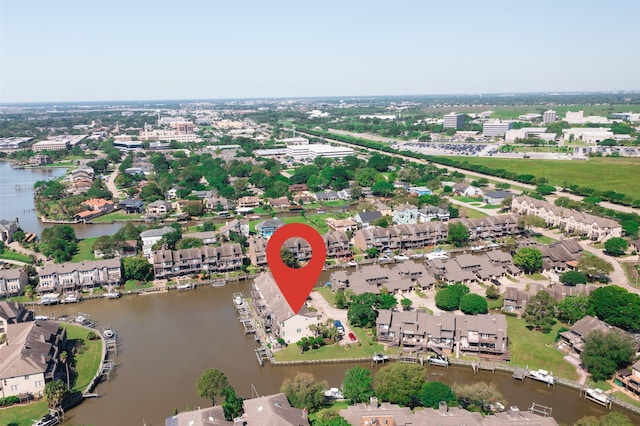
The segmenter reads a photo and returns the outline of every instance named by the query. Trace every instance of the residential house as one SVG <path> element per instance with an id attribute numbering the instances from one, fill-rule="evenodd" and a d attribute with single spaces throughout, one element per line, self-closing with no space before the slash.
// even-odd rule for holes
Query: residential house
<path id="1" fill-rule="evenodd" d="M 0 297 L 16 296 L 19 295 L 28 283 L 28 278 L 25 271 L 17 269 L 2 269 L 0 272 Z"/>
<path id="2" fill-rule="evenodd" d="M 165 194 L 165 198 L 168 200 L 173 200 L 177 199 L 177 189 L 175 188 L 170 188 Z"/>
<path id="3" fill-rule="evenodd" d="M 218 196 L 211 196 L 213 197 L 205 198 L 204 201 L 206 210 L 210 212 L 216 212 L 219 216 L 223 216 L 228 215 L 231 208 L 231 204 L 228 199 Z"/>
<path id="4" fill-rule="evenodd" d="M 469 197 L 481 197 L 483 193 L 482 189 L 465 183 L 458 183 L 453 186 L 453 191 L 454 195 Z"/>
<path id="5" fill-rule="evenodd" d="M 393 214 L 393 209 L 382 202 L 378 201 L 373 204 L 374 208 L 382 214 L 380 215 L 387 216 L 392 216 Z"/>
<path id="6" fill-rule="evenodd" d="M 350 188 L 346 188 L 337 192 L 338 196 L 340 200 L 349 201 L 353 200 L 352 199 L 352 195 L 351 190 Z"/>
<path id="7" fill-rule="evenodd" d="M 521 233 L 521 229 L 518 223 L 518 216 L 514 214 L 506 214 L 474 219 L 459 219 L 454 220 L 462 223 L 468 228 L 470 240 L 494 240 L 503 237 Z"/>
<path id="8" fill-rule="evenodd" d="M 265 396 L 243 400 L 243 415 L 232 421 L 225 421 L 223 406 L 217 406 L 182 412 L 165 419 L 165 426 L 215 426 L 219 425 L 238 426 L 309 426 L 306 410 L 292 407 L 284 393 Z"/>
<path id="9" fill-rule="evenodd" d="M 29 158 L 29 164 L 33 166 L 38 166 L 50 164 L 52 163 L 51 159 L 49 155 L 37 154 Z"/>
<path id="10" fill-rule="evenodd" d="M 234 233 L 244 237 L 249 237 L 250 229 L 249 225 L 249 221 L 244 219 L 238 220 L 239 219 L 234 219 L 224 224 L 219 230 L 220 235 L 225 237 L 228 241 L 230 237 L 230 233 Z"/>
<path id="11" fill-rule="evenodd" d="M 374 227 L 358 230 L 354 235 L 354 246 L 365 252 L 368 248 L 377 248 L 380 252 L 423 248 L 429 245 L 435 245 L 447 239 L 448 231 L 447 225 L 441 222 L 430 222 L 426 223 L 413 225 L 399 225 L 386 228 L 378 228 Z"/>
<path id="12" fill-rule="evenodd" d="M 564 272 L 571 269 L 575 269 L 574 265 L 581 259 L 583 248 L 576 239 L 564 239 L 549 245 L 545 245 L 535 246 L 542 252 L 543 262 L 543 270 L 547 271 Z"/>
<path id="13" fill-rule="evenodd" d="M 426 205 L 418 210 L 418 223 L 422 223 L 429 222 L 435 220 L 439 220 L 443 222 L 447 222 L 450 217 L 450 211 L 434 206 Z"/>
<path id="14" fill-rule="evenodd" d="M 155 216 L 165 216 L 171 212 L 172 206 L 170 202 L 162 200 L 157 200 L 147 205 L 147 214 Z"/>
<path id="15" fill-rule="evenodd" d="M 142 213 L 144 210 L 144 205 L 142 200 L 136 199 L 126 199 L 118 202 L 118 208 L 124 211 L 128 214 L 135 213 Z"/>
<path id="16" fill-rule="evenodd" d="M 81 203 L 84 205 L 90 210 L 96 212 L 103 213 L 107 213 L 114 210 L 115 208 L 113 201 L 102 198 L 96 199 L 97 198 L 92 198 Z"/>
<path id="17" fill-rule="evenodd" d="M 293 237 L 286 240 L 283 244 L 281 248 L 285 248 L 291 252 L 295 260 L 299 262 L 305 262 L 310 259 L 312 254 L 312 250 L 310 245 L 305 239 L 297 237 Z"/>
<path id="18" fill-rule="evenodd" d="M 183 234 L 181 238 L 193 238 L 201 240 L 204 245 L 209 245 L 217 243 L 217 235 L 218 235 L 216 231 L 204 231 L 202 232 L 195 232 Z"/>
<path id="19" fill-rule="evenodd" d="M 315 199 L 319 202 L 335 201 L 339 199 L 338 194 L 334 191 L 324 191 L 322 192 L 318 192 L 314 194 Z"/>
<path id="20" fill-rule="evenodd" d="M 3 219 L 0 219 L 0 242 L 7 244 L 13 242 L 13 235 L 19 228 L 19 224 L 18 219 L 11 221 Z"/>
<path id="21" fill-rule="evenodd" d="M 281 221 L 276 218 L 267 219 L 257 223 L 255 227 L 256 232 L 263 238 L 267 239 L 271 237 L 276 230 L 285 225 L 285 223 Z"/>
<path id="22" fill-rule="evenodd" d="M 489 192 L 484 195 L 484 200 L 486 204 L 495 205 L 499 205 L 506 199 L 515 195 L 509 191 L 501 190 Z"/>
<path id="23" fill-rule="evenodd" d="M 400 346 L 404 349 L 412 351 L 424 352 L 430 350 L 440 354 L 451 355 L 456 347 L 464 353 L 494 355 L 505 359 L 509 358 L 506 317 L 501 314 L 489 314 L 457 316 L 449 313 L 437 315 L 430 315 L 419 310 L 411 311 L 380 310 L 376 323 L 377 336 L 380 342 L 393 346 Z"/>
<path id="24" fill-rule="evenodd" d="M 210 190 L 192 190 L 191 195 L 204 200 L 214 197 L 214 191 Z"/>
<path id="25" fill-rule="evenodd" d="M 594 241 L 604 241 L 613 237 L 622 237 L 623 233 L 622 226 L 615 220 L 599 217 L 581 211 L 559 207 L 545 201 L 537 200 L 527 196 L 518 196 L 513 198 L 511 206 L 511 211 L 518 214 L 536 216 L 542 218 L 548 227 L 556 227 L 568 234 L 574 234 L 584 236 Z"/>
<path id="26" fill-rule="evenodd" d="M 640 396 L 640 361 L 636 361 L 631 367 L 630 369 L 626 369 L 620 370 L 616 373 L 615 379 L 621 382 L 624 387 L 629 391 L 633 392 L 636 396 Z"/>
<path id="27" fill-rule="evenodd" d="M 260 204 L 260 200 L 258 197 L 254 196 L 243 196 L 245 197 L 240 197 L 237 201 L 238 208 L 243 209 L 251 209 L 259 206 Z"/>
<path id="28" fill-rule="evenodd" d="M 16 302 L 0 301 L 0 334 L 6 333 L 8 325 L 29 321 L 33 319 L 33 311 L 25 309 L 25 305 Z"/>
<path id="29" fill-rule="evenodd" d="M 172 227 L 166 226 L 161 228 L 155 229 L 151 229 L 140 233 L 140 238 L 142 242 L 142 247 L 145 257 L 149 258 L 151 254 L 152 248 L 155 244 L 161 240 L 163 236 L 172 232 L 177 231 Z"/>
<path id="30" fill-rule="evenodd" d="M 236 243 L 222 244 L 220 247 L 208 246 L 196 248 L 177 250 L 172 251 L 163 249 L 159 250 L 153 252 L 151 258 L 153 265 L 154 274 L 157 279 L 166 279 L 182 275 L 199 273 L 203 271 L 215 273 L 221 273 L 239 269 L 242 265 L 243 259 L 244 258 L 240 244 Z"/>
<path id="31" fill-rule="evenodd" d="M 424 186 L 410 186 L 408 190 L 409 194 L 412 195 L 419 196 L 417 197 L 424 195 L 430 195 L 432 194 L 432 190 Z"/>
<path id="32" fill-rule="evenodd" d="M 248 241 L 249 245 L 248 255 L 250 260 L 253 265 L 259 266 L 263 266 L 267 265 L 266 248 L 266 243 L 264 239 L 260 237 L 255 236 L 251 236 Z"/>
<path id="33" fill-rule="evenodd" d="M 386 288 L 391 293 L 396 293 L 400 294 L 409 290 L 415 285 L 409 275 L 402 276 L 398 270 L 394 268 L 384 268 L 379 265 L 366 265 L 361 267 L 358 271 L 351 273 L 347 273 L 344 271 L 339 271 L 330 275 L 330 281 L 333 291 L 348 288 L 356 295 L 364 293 L 370 293 L 379 294 L 382 288 Z"/>
<path id="34" fill-rule="evenodd" d="M 326 251 L 326 256 L 329 258 L 352 258 L 353 254 L 350 245 L 349 239 L 346 233 L 342 231 L 330 231 L 322 237 L 325 243 Z"/>
<path id="35" fill-rule="evenodd" d="M 377 211 L 368 212 L 364 211 L 356 214 L 353 218 L 354 221 L 359 224 L 361 228 L 365 229 L 370 227 L 374 221 L 382 216 L 381 212 Z"/>
<path id="36" fill-rule="evenodd" d="M 254 279 L 254 290 L 252 293 L 252 299 L 254 306 L 254 310 L 260 318 L 264 326 L 267 333 L 271 333 L 276 337 L 280 337 L 290 344 L 294 343 L 305 337 L 311 337 L 315 335 L 308 327 L 319 324 L 321 317 L 316 313 L 310 312 L 304 305 L 297 314 L 292 310 L 273 277 L 268 273 L 262 273 Z"/>
<path id="37" fill-rule="evenodd" d="M 350 219 L 344 219 L 326 218 L 326 222 L 330 230 L 338 231 L 343 232 L 354 231 L 358 229 L 358 224 L 354 220 Z"/>
<path id="38" fill-rule="evenodd" d="M 119 259 L 104 259 L 102 260 L 77 262 L 77 263 L 68 262 L 61 264 L 47 263 L 41 267 L 38 274 L 39 278 L 39 282 L 35 290 L 38 294 L 55 292 L 72 291 L 91 288 L 99 286 L 104 286 L 119 285 L 122 281 L 121 263 Z"/>
<path id="39" fill-rule="evenodd" d="M 595 330 L 605 333 L 614 332 L 618 332 L 625 335 L 629 335 L 630 334 L 617 327 L 612 326 L 603 321 L 589 315 L 587 315 L 576 322 L 571 326 L 570 330 L 560 333 L 560 337 L 568 344 L 568 346 L 578 353 L 582 353 L 584 348 L 585 340 L 589 333 Z"/>
<path id="40" fill-rule="evenodd" d="M 398 225 L 411 224 L 418 224 L 418 209 L 416 206 L 409 204 L 401 204 L 394 209 L 393 216 L 393 222 Z"/>
<path id="41" fill-rule="evenodd" d="M 35 397 L 43 396 L 46 383 L 57 378 L 61 378 L 62 371 L 58 355 L 64 350 L 66 339 L 66 329 L 59 326 L 58 322 L 42 321 L 30 321 L 7 325 L 6 334 L 6 344 L 0 346 L 0 399 L 25 394 Z"/>
<path id="42" fill-rule="evenodd" d="M 288 190 L 289 192 L 294 193 L 299 192 L 308 191 L 308 187 L 307 184 L 303 183 L 301 184 L 295 184 L 289 185 Z"/>
<path id="43" fill-rule="evenodd" d="M 268 199 L 268 205 L 276 209 L 285 209 L 289 207 L 290 203 L 287 197 L 281 197 L 279 198 L 272 198 Z"/>

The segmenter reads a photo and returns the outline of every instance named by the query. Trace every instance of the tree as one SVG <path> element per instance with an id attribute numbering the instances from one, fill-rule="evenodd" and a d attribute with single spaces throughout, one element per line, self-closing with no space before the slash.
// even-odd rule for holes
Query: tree
<path id="1" fill-rule="evenodd" d="M 610 285 L 609 286 L 598 288 L 590 294 L 587 310 L 588 314 L 596 316 L 603 321 L 613 326 L 619 327 L 630 331 L 640 330 L 640 296 L 634 293 L 630 293 L 625 289 L 618 286 Z"/>
<path id="2" fill-rule="evenodd" d="M 327 381 L 316 381 L 313 375 L 309 373 L 298 373 L 293 379 L 289 378 L 285 378 L 279 392 L 285 393 L 291 405 L 297 408 L 306 408 L 310 411 L 314 411 L 321 407 L 324 403 L 324 389 L 328 388 Z"/>
<path id="3" fill-rule="evenodd" d="M 487 298 L 494 300 L 497 300 L 500 296 L 500 290 L 495 285 L 491 284 L 486 290 L 486 294 Z"/>
<path id="4" fill-rule="evenodd" d="M 342 289 L 340 289 L 336 291 L 335 296 L 335 306 L 339 309 L 345 309 L 347 305 L 347 301 L 345 291 Z"/>
<path id="5" fill-rule="evenodd" d="M 374 183 L 371 188 L 372 194 L 376 196 L 387 197 L 391 196 L 394 193 L 395 189 L 394 185 L 390 182 L 384 181 L 379 181 Z"/>
<path id="6" fill-rule="evenodd" d="M 587 278 L 585 274 L 579 271 L 572 270 L 563 273 L 560 278 L 560 280 L 564 285 L 574 286 L 578 284 L 587 284 Z"/>
<path id="7" fill-rule="evenodd" d="M 365 251 L 367 258 L 376 258 L 379 254 L 379 249 L 376 247 L 372 247 L 365 250 Z"/>
<path id="8" fill-rule="evenodd" d="M 375 153 L 370 156 L 367 165 L 373 168 L 379 172 L 384 172 L 388 171 L 391 164 L 391 157 L 381 154 Z"/>
<path id="9" fill-rule="evenodd" d="M 325 409 L 318 412 L 316 421 L 313 422 L 313 426 L 350 426 L 349 422 L 338 414 L 334 409 Z"/>
<path id="10" fill-rule="evenodd" d="M 367 402 L 372 395 L 373 397 L 373 379 L 371 375 L 371 371 L 363 367 L 357 366 L 346 371 L 342 384 L 342 392 L 344 397 L 351 403 Z"/>
<path id="11" fill-rule="evenodd" d="M 608 380 L 618 369 L 630 365 L 635 355 L 635 345 L 632 337 L 614 330 L 606 332 L 599 330 L 592 330 L 586 335 L 584 347 L 581 357 L 582 363 L 591 374 L 594 381 Z"/>
<path id="12" fill-rule="evenodd" d="M 525 320 L 528 327 L 532 327 L 545 333 L 549 333 L 555 323 L 556 309 L 556 303 L 552 296 L 545 291 L 540 291 L 532 297 L 527 304 L 523 317 Z"/>
<path id="13" fill-rule="evenodd" d="M 536 187 L 536 191 L 544 196 L 549 195 L 555 192 L 556 188 L 554 186 L 548 185 L 540 185 Z"/>
<path id="14" fill-rule="evenodd" d="M 56 263 L 60 263 L 70 261 L 77 249 L 77 242 L 74 230 L 68 225 L 55 225 L 51 227 L 44 229 L 41 235 L 41 249 L 43 254 L 53 257 Z"/>
<path id="15" fill-rule="evenodd" d="M 628 243 L 625 239 L 618 237 L 614 237 L 608 239 L 605 243 L 605 251 L 609 254 L 613 256 L 620 256 L 624 254 L 628 247 Z"/>
<path id="16" fill-rule="evenodd" d="M 153 267 L 145 257 L 126 257 L 122 259 L 123 276 L 125 280 L 136 280 L 146 282 L 153 279 Z"/>
<path id="17" fill-rule="evenodd" d="M 448 406 L 452 406 L 457 405 L 457 400 L 455 395 L 450 387 L 440 382 L 425 382 L 421 388 L 419 396 L 421 404 L 425 407 L 438 408 L 441 401 L 446 402 Z"/>
<path id="18" fill-rule="evenodd" d="M 225 400 L 222 405 L 224 416 L 226 421 L 232 421 L 233 419 L 241 416 L 243 412 L 243 400 L 240 396 L 239 398 L 232 386 L 228 386 L 223 388 L 221 393 Z"/>
<path id="19" fill-rule="evenodd" d="M 50 408 L 58 408 L 61 404 L 68 391 L 67 385 L 63 381 L 58 379 L 49 382 L 45 384 L 44 394 Z"/>
<path id="20" fill-rule="evenodd" d="M 202 201 L 198 200 L 194 200 L 188 201 L 181 207 L 183 212 L 188 214 L 193 217 L 198 217 L 202 215 L 204 211 L 204 205 Z"/>
<path id="21" fill-rule="evenodd" d="M 625 234 L 626 235 L 634 238 L 638 236 L 640 225 L 639 223 L 633 220 L 625 220 L 621 222 L 622 228 Z M 14 239 L 16 239 L 15 232 L 14 234 Z"/>
<path id="22" fill-rule="evenodd" d="M 480 382 L 476 382 L 471 384 L 457 384 L 453 386 L 453 390 L 456 397 L 463 407 L 467 408 L 471 406 L 479 407 L 482 411 L 487 412 L 486 405 L 504 401 L 503 395 L 498 391 L 493 383 Z"/>
<path id="23" fill-rule="evenodd" d="M 448 227 L 448 242 L 452 244 L 456 247 L 461 247 L 467 244 L 469 240 L 469 231 L 467 227 L 463 224 L 459 222 L 449 222 Z"/>
<path id="24" fill-rule="evenodd" d="M 557 304 L 558 318 L 561 321 L 570 324 L 572 324 L 581 319 L 587 315 L 587 311 L 589 298 L 584 295 L 579 295 L 577 296 L 571 296 L 567 297 Z"/>
<path id="25" fill-rule="evenodd" d="M 229 386 L 228 380 L 223 372 L 217 369 L 207 369 L 197 381 L 198 396 L 212 400 L 212 405 L 216 406 L 215 401 L 216 396 L 222 396 L 225 388 Z"/>
<path id="26" fill-rule="evenodd" d="M 488 305 L 486 299 L 479 295 L 475 294 L 466 294 L 461 297 L 459 307 L 462 312 L 466 314 L 474 315 L 479 314 L 483 314 L 488 312 Z"/>
<path id="27" fill-rule="evenodd" d="M 67 380 L 66 385 L 67 385 L 67 389 L 70 389 L 70 382 L 68 358 L 68 354 L 66 351 L 62 351 L 64 352 L 61 352 L 59 358 L 61 362 L 65 365 L 66 371 L 66 376 Z"/>
<path id="28" fill-rule="evenodd" d="M 610 274 L 613 270 L 613 266 L 605 260 L 593 255 L 584 252 L 577 266 L 577 270 L 584 273 L 589 277 L 596 277 Z"/>
<path id="29" fill-rule="evenodd" d="M 291 250 L 290 250 L 285 247 L 281 247 L 280 252 L 281 258 L 284 264 L 290 268 L 299 268 L 300 266 L 299 262 L 297 260 L 294 256 Z"/>
<path id="30" fill-rule="evenodd" d="M 360 169 L 355 172 L 355 182 L 361 187 L 371 187 L 376 181 L 380 180 L 379 177 L 382 176 L 380 173 L 373 168 L 369 167 L 365 167 Z"/>
<path id="31" fill-rule="evenodd" d="M 530 274 L 536 272 L 541 269 L 543 261 L 541 251 L 535 248 L 527 247 L 519 249 L 516 253 L 513 258 L 513 263 L 517 266 L 524 270 L 525 272 Z"/>
<path id="32" fill-rule="evenodd" d="M 401 305 L 404 311 L 406 311 L 410 310 L 412 306 L 412 302 L 411 300 L 407 298 L 403 298 L 401 301 Z"/>
<path id="33" fill-rule="evenodd" d="M 185 238 L 183 238 L 176 244 L 176 248 L 179 249 L 185 249 L 202 247 L 204 244 L 201 238 L 189 237 Z"/>
<path id="34" fill-rule="evenodd" d="M 416 407 L 419 403 L 419 397 L 420 391 L 425 381 L 425 370 L 418 364 L 395 363 L 381 368 L 375 375 L 374 384 L 375 395 L 382 400 L 408 407 Z"/>
<path id="35" fill-rule="evenodd" d="M 435 296 L 436 306 L 441 309 L 449 311 L 457 310 L 459 307 L 461 298 L 469 292 L 469 287 L 461 284 L 454 284 L 446 287 L 438 291 Z"/>
<path id="36" fill-rule="evenodd" d="M 372 293 L 363 293 L 353 297 L 350 301 L 347 315 L 349 321 L 353 326 L 360 327 L 374 327 L 378 314 L 377 310 L 380 306 L 380 296 Z"/>
<path id="37" fill-rule="evenodd" d="M 375 226 L 384 228 L 388 228 L 389 226 L 393 224 L 393 219 L 388 215 L 384 215 L 372 221 L 372 225 Z"/>

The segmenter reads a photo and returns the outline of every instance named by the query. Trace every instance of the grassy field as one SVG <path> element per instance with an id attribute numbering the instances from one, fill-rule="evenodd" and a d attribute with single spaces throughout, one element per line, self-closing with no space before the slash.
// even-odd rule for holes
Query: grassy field
<path id="1" fill-rule="evenodd" d="M 557 241 L 556 239 L 543 235 L 534 235 L 532 238 L 539 243 L 543 245 L 546 245 L 551 244 Z"/>
<path id="2" fill-rule="evenodd" d="M 496 169 L 501 169 L 520 174 L 529 174 L 540 177 L 546 177 L 552 185 L 562 186 L 564 182 L 589 187 L 599 190 L 613 190 L 630 196 L 635 199 L 640 199 L 640 179 L 632 179 L 628 177 L 637 175 L 640 165 L 640 158 L 591 158 L 587 161 L 553 160 L 491 158 L 481 157 L 464 157 L 465 162 L 487 166 Z M 448 158 L 460 160 L 460 157 L 446 157 Z"/>
<path id="3" fill-rule="evenodd" d="M 566 378 L 572 380 L 577 380 L 578 376 L 574 366 L 565 361 L 561 352 L 554 348 L 554 341 L 561 324 L 556 324 L 553 329 L 549 334 L 544 334 L 540 332 L 527 329 L 523 320 L 507 316 L 508 332 L 510 343 L 511 359 L 510 363 L 514 365 L 523 367 L 528 366 L 531 370 L 544 369 L 551 371 L 554 375 Z"/>
<path id="4" fill-rule="evenodd" d="M 458 201 L 466 203 L 471 203 L 475 205 L 474 203 L 479 203 L 481 200 L 477 198 L 474 198 L 462 196 L 454 196 L 453 198 Z"/>
<path id="5" fill-rule="evenodd" d="M 99 217 L 91 220 L 91 223 L 109 223 L 113 221 L 138 221 L 142 220 L 142 216 L 135 214 L 126 214 L 116 211 Z"/>
<path id="6" fill-rule="evenodd" d="M 335 294 L 332 290 L 331 287 L 323 286 L 322 287 L 318 287 L 314 288 L 314 291 L 316 291 L 320 293 L 330 305 L 330 306 L 334 306 L 335 304 Z"/>
<path id="7" fill-rule="evenodd" d="M 21 262 L 30 263 L 30 261 L 29 257 L 20 253 L 15 252 L 6 248 L 5 247 L 4 251 L 0 254 L 0 259 L 19 261 Z"/>
<path id="8" fill-rule="evenodd" d="M 30 426 L 33 424 L 32 420 L 38 419 L 48 413 L 47 404 L 47 400 L 43 399 L 42 400 L 28 404 L 2 409 L 0 411 L 0 416 L 2 419 L 2 424 L 20 426 Z"/>
<path id="9" fill-rule="evenodd" d="M 357 335 L 359 341 L 358 343 L 342 346 L 337 343 L 317 349 L 311 350 L 301 354 L 299 348 L 295 343 L 289 345 L 284 349 L 274 353 L 274 358 L 279 361 L 313 360 L 326 359 L 354 358 L 366 357 L 370 357 L 375 354 L 383 351 L 383 345 L 373 341 L 373 335 L 371 330 L 356 327 L 352 327 L 353 332 Z"/>
<path id="10" fill-rule="evenodd" d="M 78 244 L 78 248 L 71 261 L 72 262 L 81 262 L 87 260 L 95 260 L 95 258 L 93 250 L 93 246 L 98 237 L 93 237 L 80 240 Z"/>
<path id="11" fill-rule="evenodd" d="M 143 283 L 139 281 L 135 280 L 129 280 L 125 282 L 124 289 L 126 291 L 131 291 L 143 288 L 149 288 L 153 286 L 153 282 Z"/>
<path id="12" fill-rule="evenodd" d="M 460 213 L 460 217 L 466 217 L 471 219 L 487 217 L 489 215 L 487 214 L 482 212 L 474 209 L 462 207 L 463 206 L 456 206 L 454 207 L 459 208 Z"/>

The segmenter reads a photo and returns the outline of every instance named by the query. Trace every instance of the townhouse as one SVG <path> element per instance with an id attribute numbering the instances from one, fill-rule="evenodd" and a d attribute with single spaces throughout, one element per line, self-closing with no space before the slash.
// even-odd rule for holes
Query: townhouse
<path id="1" fill-rule="evenodd" d="M 0 271 L 0 297 L 5 297 L 19 295 L 28 283 L 28 278 L 25 271 L 16 269 L 4 269 Z"/>
<path id="2" fill-rule="evenodd" d="M 121 264 L 119 259 L 102 259 L 104 260 L 86 261 L 75 263 L 69 262 L 61 264 L 55 264 L 51 263 L 43 265 L 39 271 L 39 282 L 35 290 L 38 294 L 68 291 L 93 288 L 93 287 L 119 285 L 122 281 L 122 277 Z"/>
<path id="3" fill-rule="evenodd" d="M 325 243 L 326 251 L 326 256 L 329 258 L 350 258 L 354 255 L 350 246 L 350 242 L 347 233 L 343 231 L 336 230 L 334 231 L 330 231 L 322 237 Z"/>
<path id="4" fill-rule="evenodd" d="M 590 214 L 571 209 L 559 207 L 545 201 L 537 200 L 527 196 L 519 196 L 513 198 L 511 206 L 511 211 L 518 214 L 536 216 L 542 218 L 548 227 L 556 227 L 568 234 L 574 234 L 584 236 L 593 241 L 604 241 L 613 237 L 622 237 L 623 233 L 621 224 L 614 220 L 595 216 Z"/>
<path id="5" fill-rule="evenodd" d="M 196 248 L 177 250 L 172 251 L 163 249 L 152 252 L 152 261 L 154 274 L 157 279 L 167 279 L 182 275 L 199 273 L 203 271 L 217 273 L 222 272 L 226 272 L 239 269 L 242 265 L 244 256 L 240 244 L 236 243 L 223 244 L 219 247 L 208 246 Z"/>
<path id="6" fill-rule="evenodd" d="M 499 314 L 488 314 L 459 316 L 449 313 L 437 315 L 431 315 L 418 310 L 408 311 L 380 310 L 376 323 L 377 336 L 379 341 L 391 346 L 398 346 L 410 351 L 425 352 L 429 350 L 445 355 L 451 355 L 456 353 L 493 355 L 503 359 L 509 358 L 506 316 Z"/>

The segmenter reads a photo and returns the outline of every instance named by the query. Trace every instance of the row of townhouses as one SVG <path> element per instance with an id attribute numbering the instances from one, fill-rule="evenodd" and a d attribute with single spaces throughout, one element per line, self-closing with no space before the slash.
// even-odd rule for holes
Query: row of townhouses
<path id="1" fill-rule="evenodd" d="M 45 293 L 69 291 L 84 289 L 103 286 L 118 285 L 122 282 L 122 272 L 120 259 L 102 259 L 104 260 L 88 261 L 73 263 L 70 262 L 61 264 L 50 263 L 43 265 L 39 272 L 39 282 L 36 288 L 36 292 L 40 294 Z"/>
<path id="2" fill-rule="evenodd" d="M 345 231 L 331 231 L 322 236 L 325 244 L 327 258 L 351 258 L 353 254 L 350 245 L 349 239 Z M 249 248 L 248 255 L 252 264 L 259 266 L 263 266 L 267 264 L 266 254 L 267 240 L 258 236 L 253 236 L 249 238 Z M 281 247 L 288 249 L 293 255 L 295 259 L 301 262 L 309 260 L 312 254 L 311 248 L 309 244 L 305 239 L 295 237 L 287 240 Z"/>
<path id="3" fill-rule="evenodd" d="M 435 221 L 426 223 L 401 225 L 384 228 L 368 228 L 358 230 L 354 236 L 354 246 L 363 251 L 373 247 L 378 248 L 381 252 L 389 250 L 402 250 L 420 248 L 430 245 L 435 245 L 447 241 L 448 235 L 448 223 Z M 515 234 L 521 231 L 518 225 L 518 216 L 514 214 L 508 214 L 476 219 L 454 219 L 449 222 L 453 223 L 460 222 L 468 228 L 470 240 L 485 239 L 494 239 Z"/>
<path id="4" fill-rule="evenodd" d="M 614 220 L 595 216 L 590 214 L 571 209 L 559 207 L 553 204 L 526 196 L 518 196 L 513 198 L 511 206 L 511 210 L 515 213 L 536 216 L 542 218 L 549 227 L 556 227 L 569 234 L 575 234 L 584 236 L 594 241 L 604 241 L 613 237 L 622 237 L 623 233 L 621 224 Z"/>
<path id="5" fill-rule="evenodd" d="M 501 314 L 457 315 L 447 313 L 433 316 L 418 310 L 407 311 L 380 310 L 376 323 L 377 338 L 380 342 L 393 346 L 398 346 L 411 351 L 425 352 L 429 350 L 445 355 L 465 353 L 493 355 L 505 359 L 509 358 L 506 316 Z"/>
<path id="6" fill-rule="evenodd" d="M 240 244 L 236 243 L 230 243 L 215 247 L 209 246 L 196 248 L 177 250 L 157 250 L 152 253 L 152 260 L 155 277 L 159 279 L 169 278 L 186 274 L 200 273 L 202 271 L 215 272 L 225 272 L 238 269 L 242 266 L 244 258 Z"/>

